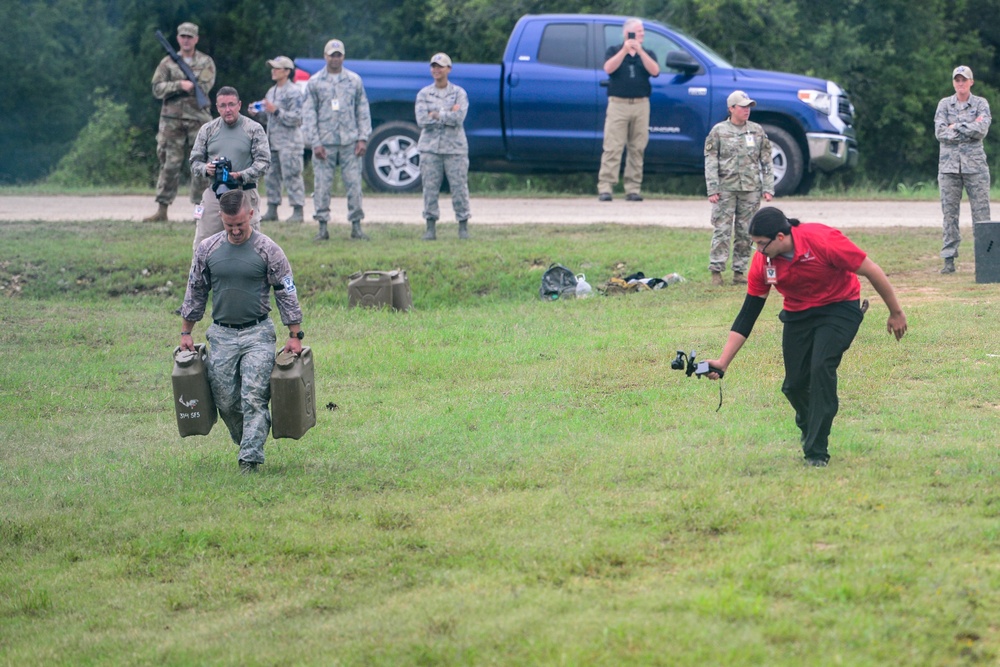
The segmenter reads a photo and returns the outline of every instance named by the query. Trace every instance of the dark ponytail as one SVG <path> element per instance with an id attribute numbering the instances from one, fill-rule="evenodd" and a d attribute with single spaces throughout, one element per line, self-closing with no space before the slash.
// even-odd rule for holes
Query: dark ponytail
<path id="1" fill-rule="evenodd" d="M 780 209 L 773 207 L 766 207 L 760 209 L 752 218 L 749 228 L 749 235 L 758 236 L 774 239 L 779 233 L 790 234 L 791 228 L 799 225 L 801 221 L 793 218 L 789 220 Z"/>

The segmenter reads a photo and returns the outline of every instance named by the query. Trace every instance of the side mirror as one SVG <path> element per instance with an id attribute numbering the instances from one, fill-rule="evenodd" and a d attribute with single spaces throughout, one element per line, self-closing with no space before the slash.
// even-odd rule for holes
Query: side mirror
<path id="1" fill-rule="evenodd" d="M 701 70 L 701 65 L 695 58 L 685 51 L 670 51 L 667 55 L 665 63 L 666 67 L 672 69 L 681 71 L 689 75 L 697 73 Z"/>

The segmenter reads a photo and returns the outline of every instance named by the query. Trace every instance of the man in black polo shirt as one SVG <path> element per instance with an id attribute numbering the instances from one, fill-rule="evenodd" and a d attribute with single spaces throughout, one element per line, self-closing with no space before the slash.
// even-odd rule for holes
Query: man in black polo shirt
<path id="1" fill-rule="evenodd" d="M 624 181 L 627 201 L 643 201 L 640 192 L 643 175 L 643 154 L 648 142 L 650 109 L 649 100 L 651 92 L 650 77 L 657 77 L 660 71 L 655 54 L 643 49 L 644 29 L 640 19 L 627 19 L 623 27 L 624 43 L 607 49 L 604 71 L 611 77 L 608 90 L 609 98 L 604 133 L 603 151 L 598 183 L 599 201 L 612 201 L 612 188 L 618 181 L 622 152 L 627 146 L 627 154 Z"/>
<path id="2" fill-rule="evenodd" d="M 281 247 L 250 225 L 255 212 L 246 193 L 237 188 L 226 193 L 218 200 L 224 230 L 205 239 L 196 249 L 182 309 L 181 349 L 194 351 L 193 326 L 204 316 L 210 290 L 213 294 L 212 315 L 214 322 L 205 333 L 210 346 L 207 373 L 214 400 L 234 442 L 239 446 L 239 464 L 241 472 L 254 472 L 264 461 L 264 445 L 271 423 L 268 407 L 270 396 L 270 378 L 275 359 L 276 329 L 269 315 L 272 288 L 282 321 L 290 331 L 284 350 L 296 354 L 302 351 L 302 316 L 289 263 Z"/>

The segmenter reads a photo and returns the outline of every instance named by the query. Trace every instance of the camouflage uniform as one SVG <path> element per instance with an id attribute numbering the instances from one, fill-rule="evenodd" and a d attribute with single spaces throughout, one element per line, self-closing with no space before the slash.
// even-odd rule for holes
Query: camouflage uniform
<path id="1" fill-rule="evenodd" d="M 304 96 L 293 82 L 289 82 L 282 86 L 273 86 L 264 97 L 278 108 L 272 113 L 265 113 L 268 139 L 271 153 L 270 160 L 271 164 L 266 176 L 267 202 L 271 205 L 280 205 L 281 199 L 282 183 L 287 191 L 289 204 L 293 206 L 304 206 L 305 193 L 302 175 L 304 143 L 301 128 Z"/>
<path id="2" fill-rule="evenodd" d="M 249 196 L 254 212 L 251 223 L 254 230 L 259 230 L 260 218 L 259 194 L 256 189 L 256 184 L 270 166 L 271 151 L 265 130 L 259 123 L 240 114 L 234 126 L 243 130 L 245 145 L 245 155 L 232 154 L 227 156 L 232 162 L 232 171 L 241 173 L 241 183 Z M 198 133 L 190 158 L 192 174 L 205 175 L 207 163 L 222 155 L 215 140 L 219 137 L 225 123 L 221 117 L 204 125 Z M 201 212 L 196 209 L 196 232 L 193 244 L 196 251 L 202 240 L 223 230 L 217 195 L 209 186 L 203 191 Z"/>
<path id="3" fill-rule="evenodd" d="M 437 221 L 440 216 L 438 200 L 444 174 L 447 176 L 452 194 L 452 204 L 458 221 L 467 221 L 470 216 L 469 206 L 468 173 L 469 165 L 468 144 L 463 125 L 469 106 L 466 90 L 449 82 L 445 88 L 437 88 L 433 83 L 419 91 L 415 105 L 416 122 L 421 128 L 421 134 L 418 144 L 420 155 L 420 170 L 423 186 L 424 209 L 423 213 L 424 219 Z M 432 111 L 439 111 L 439 118 L 431 118 L 428 114 Z M 459 110 L 451 111 L 458 104 Z"/>
<path id="4" fill-rule="evenodd" d="M 213 310 L 226 299 L 256 300 L 251 306 L 260 313 L 261 322 L 240 328 L 225 327 L 216 322 L 207 329 L 206 337 L 210 345 L 207 371 L 214 401 L 234 443 L 240 448 L 238 460 L 254 463 L 264 463 L 264 445 L 271 423 L 268 407 L 270 396 L 270 379 L 275 357 L 276 338 L 274 325 L 268 314 L 270 310 L 269 294 L 273 290 L 282 322 L 286 325 L 300 324 L 303 318 L 288 260 L 280 247 L 264 234 L 255 231 L 247 241 L 266 267 L 260 274 L 260 290 L 255 295 L 235 290 L 216 290 L 213 301 Z M 209 268 L 210 256 L 228 242 L 226 232 L 221 232 L 205 240 L 198 248 L 193 259 L 181 315 L 186 321 L 199 322 L 204 315 L 210 290 L 223 285 L 226 277 L 218 267 L 214 272 Z"/>
<path id="5" fill-rule="evenodd" d="M 749 234 L 749 223 L 759 207 L 763 193 L 773 194 L 774 190 L 770 141 L 760 125 L 749 120 L 742 126 L 735 125 L 727 119 L 713 127 L 705 141 L 705 176 L 708 195 L 719 194 L 719 201 L 713 204 L 711 219 L 714 230 L 711 244 L 709 270 L 721 273 L 725 268 L 730 252 L 730 238 L 735 228 L 735 236 L 732 245 L 732 270 L 737 273 L 747 273 L 752 252 L 752 245 Z"/>
<path id="6" fill-rule="evenodd" d="M 329 222 L 331 191 L 336 167 L 339 163 L 347 197 L 348 220 L 353 223 L 360 222 L 364 217 L 362 206 L 362 174 L 363 158 L 354 155 L 357 141 L 368 141 L 372 128 L 369 104 L 361 77 L 346 68 L 334 75 L 325 68 L 312 75 L 307 85 L 306 97 L 303 107 L 303 133 L 305 141 L 312 147 L 323 145 L 329 153 L 326 160 L 314 159 L 314 218 L 321 223 Z"/>
<path id="7" fill-rule="evenodd" d="M 199 109 L 195 93 L 185 93 L 180 86 L 187 78 L 173 59 L 168 56 L 161 60 L 152 79 L 152 91 L 155 98 L 163 100 L 157 137 L 157 153 L 160 165 L 157 187 L 156 202 L 168 206 L 174 201 L 177 193 L 182 165 L 202 125 L 212 119 L 210 111 Z M 215 63 L 211 57 L 196 50 L 192 61 L 188 63 L 198 79 L 200 88 L 208 95 L 215 82 L 216 72 Z M 208 181 L 200 175 L 191 179 L 191 202 L 197 205 Z"/>
<path id="8" fill-rule="evenodd" d="M 939 101 L 934 120 L 936 137 L 940 143 L 939 170 L 938 176 L 943 217 L 942 258 L 957 258 L 961 236 L 959 232 L 959 213 L 963 187 L 968 192 L 973 222 L 990 221 L 990 175 L 983 146 L 983 140 L 987 134 L 991 123 L 990 105 L 984 98 L 973 95 L 965 102 L 959 102 L 955 94 Z"/>

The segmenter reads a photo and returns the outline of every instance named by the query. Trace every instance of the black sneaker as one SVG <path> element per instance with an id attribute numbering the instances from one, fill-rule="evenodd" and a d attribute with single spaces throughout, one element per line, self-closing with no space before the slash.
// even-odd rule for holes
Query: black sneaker
<path id="1" fill-rule="evenodd" d="M 643 197 L 637 193 L 628 193 L 625 197 L 625 201 L 639 202 L 643 201 Z"/>
<path id="2" fill-rule="evenodd" d="M 612 201 L 612 197 L 611 193 L 600 193 L 598 197 L 598 200 L 602 202 L 608 202 Z"/>
<path id="3" fill-rule="evenodd" d="M 254 474 L 258 472 L 258 468 L 260 464 L 256 462 L 240 460 L 239 463 L 239 467 L 240 473 L 245 475 Z"/>
<path id="4" fill-rule="evenodd" d="M 823 459 L 804 459 L 803 464 L 808 467 L 815 467 L 819 468 L 828 466 L 828 461 Z"/>

